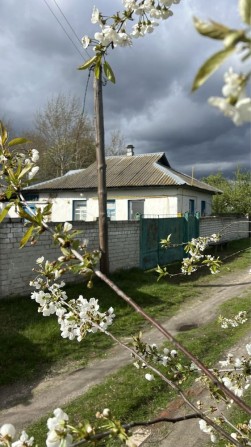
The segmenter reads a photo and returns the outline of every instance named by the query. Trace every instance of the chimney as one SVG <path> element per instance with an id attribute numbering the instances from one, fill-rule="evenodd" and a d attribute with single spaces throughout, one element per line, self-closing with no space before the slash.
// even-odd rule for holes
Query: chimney
<path id="1" fill-rule="evenodd" d="M 127 145 L 126 150 L 127 150 L 126 154 L 128 155 L 126 156 L 133 156 L 134 154 L 134 146 L 132 145 Z"/>

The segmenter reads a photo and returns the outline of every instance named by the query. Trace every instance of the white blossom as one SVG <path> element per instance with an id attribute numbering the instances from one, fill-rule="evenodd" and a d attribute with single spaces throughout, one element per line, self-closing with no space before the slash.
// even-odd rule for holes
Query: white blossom
<path id="1" fill-rule="evenodd" d="M 63 230 L 64 232 L 68 232 L 71 231 L 72 227 L 72 224 L 68 223 L 70 222 L 65 222 L 64 225 Z"/>
<path id="2" fill-rule="evenodd" d="M 33 166 L 31 170 L 30 170 L 28 174 L 28 178 L 31 180 L 36 175 L 39 170 L 39 167 L 37 166 Z"/>
<path id="3" fill-rule="evenodd" d="M 235 113 L 233 117 L 233 121 L 237 126 L 242 124 L 246 122 L 251 122 L 251 99 L 249 98 L 244 98 L 239 100 L 238 100 L 236 104 L 235 105 Z"/>
<path id="4" fill-rule="evenodd" d="M 33 163 L 34 163 L 38 162 L 39 158 L 39 151 L 37 149 L 33 149 L 31 150 L 32 154 L 31 159 Z"/>
<path id="5" fill-rule="evenodd" d="M 225 329 L 229 328 L 230 327 L 237 327 L 241 324 L 244 324 L 247 320 L 247 312 L 245 311 L 240 311 L 239 313 L 232 318 L 228 318 L 220 316 L 218 321 L 221 323 L 221 327 Z"/>
<path id="6" fill-rule="evenodd" d="M 242 76 L 236 73 L 234 73 L 232 67 L 230 67 L 228 71 L 224 74 L 224 79 L 225 83 L 222 89 L 222 92 L 223 96 L 228 97 L 239 97 L 240 94 L 243 88 L 242 83 Z"/>
<path id="7" fill-rule="evenodd" d="M 6 423 L 7 424 L 3 424 L 0 429 L 0 439 L 1 441 L 1 437 L 6 438 L 13 439 L 15 436 L 16 431 L 14 426 L 12 424 Z"/>
<path id="8" fill-rule="evenodd" d="M 146 380 L 150 381 L 154 380 L 154 376 L 151 374 L 148 373 L 146 374 L 145 375 Z"/>
<path id="9" fill-rule="evenodd" d="M 12 443 L 12 447 L 29 447 L 33 446 L 34 441 L 34 437 L 30 437 L 30 439 L 28 435 L 25 431 L 22 431 L 20 438 L 16 442 Z"/>
<path id="10" fill-rule="evenodd" d="M 100 13 L 97 7 L 94 6 L 91 19 L 91 23 L 95 24 L 100 22 Z"/>
<path id="11" fill-rule="evenodd" d="M 91 41 L 91 39 L 87 36 L 86 35 L 82 37 L 81 41 L 84 49 L 86 49 L 89 45 Z"/>
<path id="12" fill-rule="evenodd" d="M 205 433 L 209 434 L 212 443 L 216 443 L 217 439 L 214 432 L 212 427 L 207 424 L 203 419 L 200 419 L 199 422 L 200 429 Z"/>

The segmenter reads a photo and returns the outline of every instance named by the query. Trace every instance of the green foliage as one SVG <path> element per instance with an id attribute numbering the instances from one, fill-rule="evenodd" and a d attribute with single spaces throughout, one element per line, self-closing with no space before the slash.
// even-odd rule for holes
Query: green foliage
<path id="1" fill-rule="evenodd" d="M 31 142 L 28 139 L 20 137 L 21 138 L 16 138 L 10 141 L 9 140 L 8 146 L 11 147 L 17 145 L 25 144 Z"/>
<path id="2" fill-rule="evenodd" d="M 115 83 L 115 76 L 112 69 L 110 65 L 106 60 L 104 63 L 104 73 L 108 80 L 112 82 L 113 83 Z"/>
<path id="3" fill-rule="evenodd" d="M 9 211 L 14 204 L 12 203 L 10 203 L 6 205 L 3 209 L 0 214 L 0 224 L 3 220 L 7 215 Z"/>
<path id="4" fill-rule="evenodd" d="M 8 137 L 8 133 L 7 130 L 4 125 L 2 121 L 0 121 L 0 144 L 4 145 L 7 141 Z"/>
<path id="5" fill-rule="evenodd" d="M 207 177 L 202 178 L 202 181 L 221 190 L 223 194 L 218 194 L 213 197 L 212 208 L 212 212 L 216 214 L 228 213 L 247 214 L 251 213 L 251 176 L 250 172 L 240 168 L 236 168 L 238 169 L 235 171 L 233 180 L 230 180 L 224 177 L 221 171 L 215 174 L 212 174 Z"/>
<path id="6" fill-rule="evenodd" d="M 251 25 L 251 1 L 249 0 L 239 0 L 239 9 L 240 15 L 244 23 Z"/>
<path id="7" fill-rule="evenodd" d="M 93 56 L 93 57 L 89 59 L 83 64 L 77 69 L 79 70 L 85 70 L 93 66 L 97 61 L 97 56 Z"/>
<path id="8" fill-rule="evenodd" d="M 110 65 L 107 61 L 104 61 L 104 63 L 102 63 L 102 57 L 103 57 L 105 53 L 100 52 L 102 53 L 99 53 L 95 56 L 89 59 L 82 65 L 77 69 L 82 70 L 84 70 L 92 68 L 94 69 L 94 73 L 96 78 L 99 79 L 100 77 L 101 68 L 103 67 L 104 71 L 104 75 L 105 75 L 107 79 L 113 83 L 115 83 L 115 76 L 112 69 Z"/>
<path id="9" fill-rule="evenodd" d="M 251 53 L 250 50 L 251 39 L 248 33 L 245 29 L 233 29 L 215 21 L 204 22 L 196 17 L 194 19 L 194 25 L 197 31 L 202 35 L 209 38 L 223 41 L 224 49 L 214 54 L 202 64 L 198 71 L 193 82 L 192 91 L 196 90 L 203 85 L 208 78 L 220 67 L 225 60 L 235 52 L 246 52 L 244 55 L 242 61 L 249 57 Z M 239 12 L 244 23 L 249 24 L 251 23 L 251 4 L 250 0 L 239 0 Z"/>
<path id="10" fill-rule="evenodd" d="M 231 29 L 221 24 L 214 21 L 205 22 L 196 17 L 194 17 L 193 22 L 194 20 L 194 25 L 196 29 L 200 34 L 213 39 L 219 40 L 223 40 L 228 34 L 230 30 Z"/>
<path id="11" fill-rule="evenodd" d="M 234 52 L 234 48 L 230 46 L 230 48 L 225 49 L 216 53 L 208 59 L 206 61 L 201 67 L 197 73 L 193 83 L 192 90 L 193 91 L 197 90 L 201 85 L 203 85 L 213 72 L 217 70 L 219 67 L 225 60 L 227 58 Z"/>

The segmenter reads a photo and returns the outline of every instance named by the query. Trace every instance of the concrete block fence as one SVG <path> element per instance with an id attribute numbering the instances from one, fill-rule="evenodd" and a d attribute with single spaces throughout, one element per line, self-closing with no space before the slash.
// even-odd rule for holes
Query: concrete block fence
<path id="1" fill-rule="evenodd" d="M 53 243 L 50 234 L 46 232 L 42 234 L 37 244 L 33 246 L 29 244 L 22 249 L 18 247 L 25 230 L 20 219 L 6 219 L 0 225 L 0 298 L 9 296 L 29 294 L 32 290 L 29 285 L 30 280 L 34 278 L 35 273 L 31 270 L 36 266 L 36 259 L 42 255 L 47 259 L 52 260 L 60 255 L 60 251 Z M 112 272 L 118 269 L 127 269 L 140 266 L 140 221 L 112 221 L 108 223 L 109 239 L 110 271 Z M 200 219 L 200 235 L 205 236 L 227 229 L 223 233 L 224 240 L 231 240 L 248 237 L 249 233 L 249 224 L 247 219 L 235 218 L 206 217 Z M 73 222 L 74 228 L 83 231 L 83 239 L 88 239 L 88 250 L 98 249 L 98 222 Z"/>
<path id="2" fill-rule="evenodd" d="M 227 217 L 210 216 L 208 217 L 202 217 L 200 220 L 200 236 L 209 236 L 215 233 L 219 233 L 222 235 L 221 240 L 223 242 L 245 238 L 249 237 L 250 226 L 249 219 L 244 217 L 237 217 L 233 216 Z"/>
<path id="3" fill-rule="evenodd" d="M 41 235 L 37 244 L 32 246 L 28 243 L 23 249 L 18 248 L 25 230 L 20 219 L 12 219 L 12 221 L 5 221 L 0 224 L 0 298 L 8 296 L 29 294 L 32 290 L 28 283 L 35 277 L 35 272 L 31 270 L 36 266 L 36 259 L 41 256 L 49 260 L 56 259 L 61 253 L 58 247 L 54 245 L 50 234 L 46 232 Z M 139 254 L 140 222 L 125 221 L 121 222 L 109 222 L 108 227 L 109 234 L 110 266 L 111 272 L 120 269 L 124 268 L 128 269 L 139 265 Z M 98 222 L 74 222 L 74 229 L 80 230 L 84 233 L 79 237 L 88 240 L 88 250 L 98 249 Z M 69 278 L 72 279 L 81 280 L 78 276 Z"/>

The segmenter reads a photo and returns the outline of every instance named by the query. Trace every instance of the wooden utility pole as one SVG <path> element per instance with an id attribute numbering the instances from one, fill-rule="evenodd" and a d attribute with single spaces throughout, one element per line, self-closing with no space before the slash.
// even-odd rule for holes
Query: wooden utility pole
<path id="1" fill-rule="evenodd" d="M 99 79 L 97 79 L 94 73 L 94 104 L 95 118 L 96 140 L 96 161 L 97 165 L 98 187 L 99 218 L 99 248 L 101 252 L 100 269 L 102 273 L 108 274 L 109 272 L 108 238 L 107 209 L 107 200 L 106 177 L 105 145 L 104 144 L 104 124 L 103 107 L 102 84 L 102 69 L 100 66 L 100 72 Z"/>

